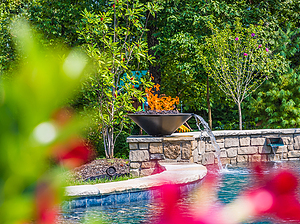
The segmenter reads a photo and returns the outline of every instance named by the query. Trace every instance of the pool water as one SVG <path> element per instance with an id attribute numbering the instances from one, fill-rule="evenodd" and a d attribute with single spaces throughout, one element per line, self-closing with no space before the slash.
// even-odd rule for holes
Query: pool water
<path id="1" fill-rule="evenodd" d="M 58 223 L 66 224 L 71 223 L 91 223 L 95 222 L 100 223 L 99 220 L 102 220 L 102 223 L 128 223 L 132 224 L 139 223 L 152 223 L 160 212 L 156 202 L 142 201 L 132 203 L 111 205 L 109 206 L 99 206 L 95 207 L 71 209 L 62 213 L 59 219 Z M 249 165 L 239 165 L 237 166 L 228 166 L 227 169 L 223 170 L 221 180 L 218 184 L 218 203 L 230 203 L 238 196 L 240 192 L 248 189 L 255 184 L 255 180 L 251 176 L 251 169 Z M 268 169 L 272 170 L 287 166 L 297 170 L 299 173 L 300 169 L 300 161 L 290 161 L 288 162 L 282 162 L 268 163 Z M 278 222 L 269 217 L 266 217 L 259 220 L 245 223 L 258 224 L 270 224 L 289 223 L 287 222 Z M 185 199 L 180 202 L 180 206 L 186 207 L 194 199 L 186 195 Z M 200 181 L 199 185 L 201 185 Z"/>
<path id="2" fill-rule="evenodd" d="M 145 223 L 150 217 L 149 211 L 154 209 L 154 204 L 149 203 L 146 201 L 141 201 L 139 202 L 129 203 L 107 206 L 99 206 L 87 208 L 78 208 L 68 212 L 64 213 L 59 223 L 91 223 L 95 222 L 102 223 L 98 221 L 100 220 L 104 223 L 110 223 L 108 224 L 117 223 Z"/>

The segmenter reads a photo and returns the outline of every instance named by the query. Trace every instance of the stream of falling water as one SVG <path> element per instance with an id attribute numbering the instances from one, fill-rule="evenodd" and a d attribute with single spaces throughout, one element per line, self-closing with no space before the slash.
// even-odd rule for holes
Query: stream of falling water
<path id="1" fill-rule="evenodd" d="M 221 154 L 220 148 L 216 141 L 215 137 L 212 132 L 207 122 L 200 116 L 196 114 L 193 114 L 194 118 L 195 118 L 197 127 L 198 127 L 199 131 L 203 131 L 202 130 L 200 125 L 202 125 L 204 129 L 204 130 L 208 135 L 210 137 L 211 143 L 215 150 L 215 154 L 217 158 L 218 162 L 218 166 L 221 171 L 223 169 L 222 164 L 220 158 L 220 152 Z"/>
<path id="2" fill-rule="evenodd" d="M 279 146 L 275 146 L 271 145 L 271 149 L 274 155 L 274 161 L 276 161 L 277 160 L 276 155 L 276 154 L 275 150 L 278 149 Z M 279 161 L 277 162 L 281 162 L 283 159 L 283 148 L 281 152 L 281 157 Z"/>

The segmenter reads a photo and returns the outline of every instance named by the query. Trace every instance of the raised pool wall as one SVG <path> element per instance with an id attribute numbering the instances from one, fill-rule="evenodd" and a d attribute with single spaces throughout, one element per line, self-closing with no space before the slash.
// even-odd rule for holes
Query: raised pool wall
<path id="1" fill-rule="evenodd" d="M 179 162 L 196 163 L 206 165 L 217 163 L 217 159 L 215 154 L 215 150 L 211 143 L 210 139 L 205 132 L 188 132 L 184 133 L 177 133 L 164 137 L 140 136 L 131 136 L 127 138 L 130 150 L 129 156 L 130 164 L 130 173 L 135 176 L 146 176 L 150 175 L 155 171 L 158 161 L 171 162 Z M 299 160 L 300 156 L 300 129 L 261 129 L 257 130 L 232 130 L 212 131 L 220 148 L 220 157 L 222 164 L 230 164 L 267 161 L 292 160 Z M 284 146 L 274 147 L 275 154 L 271 147 L 266 145 L 266 138 L 278 138 L 282 138 Z"/>

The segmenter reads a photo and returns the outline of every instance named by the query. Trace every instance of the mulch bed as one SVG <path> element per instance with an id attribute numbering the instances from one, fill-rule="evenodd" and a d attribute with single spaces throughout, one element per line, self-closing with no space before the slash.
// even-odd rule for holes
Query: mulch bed
<path id="1" fill-rule="evenodd" d="M 109 167 L 113 166 L 116 170 L 116 171 L 115 175 L 119 176 L 128 174 L 130 169 L 129 166 L 129 160 L 127 159 L 113 158 L 115 159 L 97 159 L 90 162 L 79 167 L 78 167 L 71 171 L 73 178 L 77 180 L 83 180 L 92 179 L 96 177 L 108 175 L 107 174 L 106 172 Z"/>

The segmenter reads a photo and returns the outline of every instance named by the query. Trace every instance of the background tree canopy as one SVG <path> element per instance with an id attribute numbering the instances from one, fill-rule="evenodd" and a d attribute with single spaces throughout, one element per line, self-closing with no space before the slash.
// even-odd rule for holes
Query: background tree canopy
<path id="1" fill-rule="evenodd" d="M 299 33 L 296 28 L 299 28 L 299 1 L 190 1 L 167 1 L 163 3 L 164 9 L 158 14 L 156 23 L 159 28 L 155 34 L 161 42 L 155 48 L 160 57 L 159 61 L 161 66 L 162 80 L 162 91 L 174 96 L 178 94 L 183 102 L 183 108 L 185 111 L 196 112 L 203 116 L 207 119 L 208 106 L 205 102 L 206 95 L 205 78 L 207 75 L 203 70 L 195 53 L 195 46 L 204 44 L 204 37 L 212 35 L 205 25 L 209 21 L 216 27 L 222 29 L 227 25 L 232 25 L 236 18 L 240 18 L 243 26 L 247 27 L 251 24 L 256 25 L 259 21 L 263 21 L 264 33 L 269 48 L 273 50 L 273 54 L 277 54 L 280 50 L 282 56 L 286 58 L 285 66 L 297 67 L 299 63 Z M 228 103 L 227 97 L 215 90 L 214 83 L 210 82 L 211 87 L 210 104 L 212 108 L 213 118 L 213 128 L 219 129 L 226 128 L 238 129 L 237 121 L 238 119 L 237 107 Z M 258 122 L 261 118 L 257 115 L 266 113 L 266 108 L 255 103 L 258 95 L 254 95 L 245 99 L 245 108 L 253 108 L 243 113 L 244 128 L 254 128 L 253 123 L 259 124 Z M 266 82 L 256 93 L 264 92 L 266 88 L 270 88 Z M 261 96 L 261 100 L 272 103 L 269 98 L 264 100 Z M 286 88 L 290 89 L 294 86 L 287 84 Z M 291 95 L 282 94 L 286 97 L 290 99 Z M 278 83 L 275 78 L 271 80 L 275 83 Z M 275 72 L 272 77 L 279 76 Z M 277 106 L 275 110 L 280 110 Z M 298 107 L 295 102 L 295 107 Z M 252 109 L 255 109 L 255 114 Z"/>
<path id="2" fill-rule="evenodd" d="M 229 98 L 216 88 L 216 84 L 208 76 L 201 64 L 196 49 L 205 43 L 205 37 L 210 36 L 211 32 L 205 25 L 209 22 L 219 29 L 224 29 L 226 25 L 233 26 L 235 19 L 239 18 L 243 26 L 256 25 L 262 20 L 265 40 L 274 55 L 278 53 L 284 58 L 283 65 L 280 69 L 285 73 L 274 72 L 266 82 L 260 87 L 256 93 L 244 100 L 243 128 L 280 127 L 299 127 L 299 81 L 300 33 L 300 8 L 299 0 L 270 0 L 266 1 L 250 0 L 241 0 L 237 1 L 227 0 L 210 0 L 206 1 L 194 0 L 170 0 L 166 1 L 156 0 L 159 10 L 149 17 L 149 23 L 144 23 L 148 11 L 145 7 L 143 12 L 139 13 L 139 22 L 145 25 L 145 33 L 142 37 L 143 47 L 156 61 L 152 63 L 148 60 L 144 60 L 138 67 L 139 61 L 135 58 L 129 64 L 131 69 L 141 68 L 148 69 L 156 75 L 156 82 L 161 82 L 161 93 L 174 97 L 179 96 L 181 102 L 178 109 L 184 112 L 194 112 L 209 120 L 209 112 L 211 112 L 213 129 L 238 129 L 238 108 L 231 102 Z M 24 17 L 38 33 L 46 39 L 42 43 L 45 47 L 50 46 L 56 48 L 65 48 L 86 46 L 86 41 L 79 32 L 80 28 L 84 27 L 84 12 L 100 14 L 108 11 L 113 4 L 121 6 L 125 1 L 121 0 L 110 1 L 106 0 L 95 1 L 69 0 L 54 1 L 50 0 L 38 0 L 34 1 L 24 0 L 15 1 L 11 0 L 4 0 L 0 5 L 0 72 L 8 72 L 17 65 L 21 56 L 16 53 L 18 46 L 12 42 L 10 23 L 18 17 Z M 101 36 L 90 35 L 89 44 L 99 42 Z M 76 101 L 77 108 L 82 110 L 84 103 L 83 98 L 79 97 Z M 121 18 L 119 25 L 121 30 L 127 30 Z M 153 2 L 144 0 L 138 3 L 146 5 Z M 129 133 L 128 129 L 134 129 L 129 125 L 125 133 Z"/>

